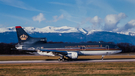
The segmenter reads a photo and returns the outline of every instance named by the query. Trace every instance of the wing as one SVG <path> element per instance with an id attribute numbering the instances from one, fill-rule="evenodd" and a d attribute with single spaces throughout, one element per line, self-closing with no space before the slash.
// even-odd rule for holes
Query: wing
<path id="1" fill-rule="evenodd" d="M 67 51 L 65 51 L 53 50 L 42 49 L 39 51 L 46 52 L 51 52 L 64 55 L 67 55 Z"/>
<path id="2" fill-rule="evenodd" d="M 52 52 L 56 54 L 58 54 L 67 55 L 67 51 L 63 51 L 55 50 L 41 49 L 39 49 L 40 51 L 45 52 Z M 37 52 L 39 50 L 26 49 L 19 49 L 13 48 L 10 50 L 16 50 L 28 52 Z"/>
<path id="3" fill-rule="evenodd" d="M 32 52 L 38 52 L 35 50 L 25 49 L 21 49 L 11 48 L 11 50 L 20 51 Z"/>

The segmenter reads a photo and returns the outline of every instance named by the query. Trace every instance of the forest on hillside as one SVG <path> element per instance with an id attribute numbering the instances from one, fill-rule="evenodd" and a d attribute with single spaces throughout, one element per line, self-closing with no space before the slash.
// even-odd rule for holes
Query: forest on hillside
<path id="1" fill-rule="evenodd" d="M 0 43 L 0 53 L 1 55 L 4 54 L 2 55 L 7 54 L 11 55 L 14 54 L 18 55 L 23 54 L 29 54 L 25 52 L 27 51 L 21 51 L 13 50 L 10 48 L 15 48 L 16 43 Z M 135 45 L 133 45 L 129 43 L 118 43 L 114 45 L 117 45 L 121 50 L 122 48 L 122 52 L 120 53 L 128 53 L 135 52 Z M 114 44 L 113 42 L 107 42 L 99 41 L 103 43 L 107 43 Z M 89 41 L 86 43 L 96 43 L 98 42 Z M 47 42 L 50 43 L 65 43 L 63 42 Z M 83 43 L 85 42 L 80 42 Z"/>

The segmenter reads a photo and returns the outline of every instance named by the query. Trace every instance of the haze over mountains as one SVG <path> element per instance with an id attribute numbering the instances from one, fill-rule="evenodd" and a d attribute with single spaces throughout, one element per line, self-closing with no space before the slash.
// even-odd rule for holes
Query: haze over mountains
<path id="1" fill-rule="evenodd" d="M 125 42 L 135 44 L 134 41 L 135 43 L 135 33 L 131 32 L 114 32 L 98 30 L 86 30 L 82 28 L 77 28 L 65 26 L 59 27 L 54 27 L 49 26 L 42 28 L 28 27 L 24 27 L 25 31 L 28 33 L 29 33 L 30 36 L 35 37 L 45 37 L 47 38 L 47 42 L 48 41 L 60 42 L 58 41 L 67 42 L 84 42 L 91 41 L 95 41 L 99 42 L 97 41 L 113 42 L 118 43 Z M 6 28 L 0 28 L 0 42 L 9 43 L 16 43 L 18 42 L 16 32 L 14 27 L 10 27 Z"/>

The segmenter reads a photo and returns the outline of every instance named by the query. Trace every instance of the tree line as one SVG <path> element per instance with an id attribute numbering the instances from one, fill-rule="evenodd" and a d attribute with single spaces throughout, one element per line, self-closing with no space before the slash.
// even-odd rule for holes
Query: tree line
<path id="1" fill-rule="evenodd" d="M 22 51 L 12 50 L 13 47 L 14 49 L 16 44 L 14 43 L 0 43 L 0 53 L 1 55 L 8 54 L 18 54 L 16 55 L 25 54 L 29 54 L 24 51 Z"/>
<path id="2" fill-rule="evenodd" d="M 3 54 L 18 54 L 16 55 L 25 54 L 29 54 L 25 52 L 27 51 L 21 51 L 13 50 L 10 48 L 15 48 L 16 43 L 0 43 L 0 52 L 1 56 Z M 107 42 L 99 41 L 103 43 L 108 43 L 117 45 L 121 50 L 122 48 L 122 53 L 126 53 L 135 52 L 135 45 L 133 45 L 129 43 L 118 43 L 116 44 L 112 42 Z M 50 43 L 65 43 L 63 42 L 47 42 Z M 97 43 L 99 42 L 95 42 L 89 41 L 86 43 Z M 83 43 L 85 42 L 80 42 Z M 68 43 L 67 41 L 66 43 Z"/>

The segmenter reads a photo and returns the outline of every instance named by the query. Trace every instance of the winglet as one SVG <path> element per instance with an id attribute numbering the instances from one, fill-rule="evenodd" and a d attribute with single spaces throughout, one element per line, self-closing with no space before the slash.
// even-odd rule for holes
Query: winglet
<path id="1" fill-rule="evenodd" d="M 14 28 L 23 28 L 21 26 L 17 26 Z"/>

